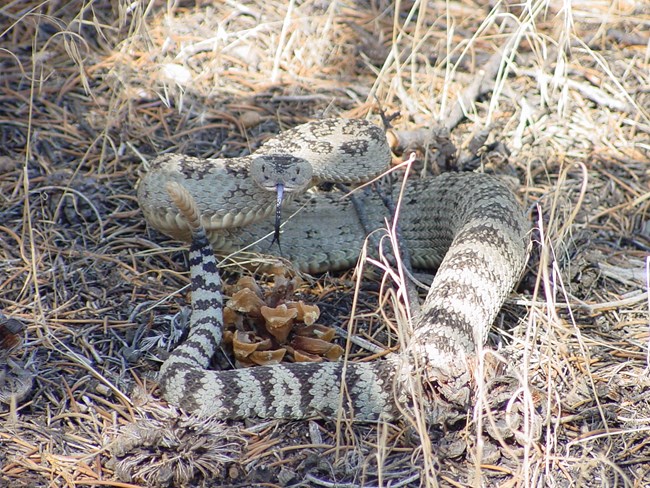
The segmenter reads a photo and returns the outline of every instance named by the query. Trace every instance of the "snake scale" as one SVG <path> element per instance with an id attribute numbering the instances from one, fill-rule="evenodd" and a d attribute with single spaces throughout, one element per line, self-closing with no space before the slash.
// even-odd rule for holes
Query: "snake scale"
<path id="1" fill-rule="evenodd" d="M 246 249 L 252 252 L 267 252 L 274 227 L 271 215 L 277 203 L 277 172 L 287 175 L 281 186 L 288 192 L 283 211 L 286 216 L 282 234 L 282 254 L 298 268 L 312 273 L 355 265 L 368 230 L 384 228 L 390 216 L 377 192 L 363 191 L 357 194 L 366 215 L 363 225 L 350 199 L 334 191 L 324 194 L 303 191 L 310 184 L 337 179 L 349 183 L 357 183 L 380 174 L 389 164 L 390 153 L 383 130 L 364 120 L 326 119 L 296 127 L 272 139 L 250 156 L 228 159 L 200 159 L 178 154 L 161 155 L 151 162 L 138 187 L 138 200 L 150 225 L 174 237 L 191 241 L 190 260 L 192 287 L 191 330 L 187 340 L 175 349 L 161 368 L 160 385 L 166 400 L 194 414 L 222 418 L 304 418 L 314 416 L 336 416 L 341 407 L 363 421 L 396 418 L 402 408 L 423 400 L 432 413 L 445 404 L 467 404 L 471 390 L 473 365 L 488 331 L 506 297 L 519 278 L 525 263 L 528 225 L 524 213 L 509 189 L 496 177 L 478 173 L 451 173 L 407 181 L 400 209 L 401 235 L 415 268 L 438 268 L 420 313 L 413 319 L 413 331 L 406 349 L 375 361 L 355 362 L 300 363 L 222 371 L 207 370 L 221 340 L 221 286 L 214 250 L 223 255 Z M 416 376 L 424 387 L 423 398 L 413 399 L 406 381 Z M 397 200 L 400 184 L 384 184 L 384 191 Z"/>

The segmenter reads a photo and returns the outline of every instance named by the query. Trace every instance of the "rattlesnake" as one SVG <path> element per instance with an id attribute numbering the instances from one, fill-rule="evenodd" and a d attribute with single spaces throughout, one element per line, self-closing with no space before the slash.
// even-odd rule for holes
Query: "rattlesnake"
<path id="1" fill-rule="evenodd" d="M 190 259 L 192 282 L 192 329 L 186 342 L 177 348 L 161 368 L 160 383 L 165 399 L 193 413 L 224 418 L 303 418 L 317 415 L 334 416 L 342 406 L 360 420 L 393 419 L 402 407 L 412 403 L 405 379 L 417 376 L 426 387 L 424 401 L 433 412 L 444 403 L 467 403 L 473 361 L 486 339 L 488 329 L 524 267 L 528 224 L 519 204 L 506 186 L 493 176 L 476 173 L 449 173 L 433 178 L 412 179 L 407 183 L 400 209 L 400 226 L 414 268 L 439 268 L 420 312 L 414 319 L 410 342 L 403 352 L 370 362 L 299 363 L 224 371 L 207 371 L 209 363 L 221 340 L 221 297 L 219 276 L 213 248 L 223 255 L 248 246 L 255 252 L 268 251 L 268 241 L 256 242 L 274 231 L 270 215 L 277 195 L 250 181 L 250 164 L 257 159 L 258 170 L 276 158 L 284 164 L 295 158 L 317 159 L 314 180 L 328 180 L 319 171 L 327 155 L 350 159 L 342 173 L 355 175 L 347 181 L 375 176 L 388 164 L 390 155 L 382 130 L 361 120 L 329 119 L 302 125 L 271 140 L 250 156 L 232 159 L 199 159 L 181 155 L 163 155 L 152 161 L 138 188 L 138 199 L 149 224 L 168 234 L 192 241 Z M 380 198 L 372 191 L 357 194 L 367 215 L 363 226 L 350 201 L 338 194 L 298 195 L 284 208 L 287 215 L 299 210 L 284 226 L 282 252 L 297 268 L 312 272 L 351 266 L 357 259 L 368 229 L 382 228 L 388 215 Z M 357 178 L 354 165 L 363 166 L 369 175 Z M 387 188 L 396 199 L 400 184 Z"/>

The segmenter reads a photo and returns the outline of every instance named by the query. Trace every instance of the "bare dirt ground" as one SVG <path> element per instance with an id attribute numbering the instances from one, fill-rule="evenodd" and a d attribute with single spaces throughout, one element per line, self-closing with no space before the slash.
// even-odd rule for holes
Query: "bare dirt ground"
<path id="1" fill-rule="evenodd" d="M 48 0 L 4 3 L 0 15 L 0 308 L 5 317 L 0 328 L 0 486 L 35 487 L 110 486 L 114 487 L 165 486 L 650 486 L 650 284 L 650 6 L 642 2 L 530 2 L 513 5 L 482 2 L 275 2 L 129 2 Z M 391 123 L 400 132 L 443 126 L 460 113 L 464 116 L 450 138 L 461 153 L 478 132 L 490 129 L 481 159 L 461 161 L 433 140 L 426 160 L 440 162 L 443 170 L 487 170 L 517 178 L 517 193 L 534 227 L 529 268 L 498 320 L 491 346 L 508 366 L 515 389 L 501 399 L 499 386 L 479 392 L 468 415 L 452 425 L 424 432 L 406 422 L 376 426 L 326 420 L 219 423 L 186 419 L 159 400 L 154 375 L 170 346 L 171 320 L 187 305 L 185 247 L 147 228 L 133 192 L 144 161 L 165 150 L 204 156 L 243 155 L 280 130 L 324 116 L 367 117 L 380 124 L 380 110 L 400 114 Z M 323 310 L 322 324 L 346 325 L 355 281 L 350 273 L 304 280 L 300 293 Z M 386 325 L 395 314 L 391 299 L 378 301 L 376 282 L 362 288 L 359 333 L 376 329 L 387 345 L 392 337 Z M 231 282 L 246 271 L 232 268 L 226 276 Z M 522 421 L 500 429 L 513 417 Z"/>

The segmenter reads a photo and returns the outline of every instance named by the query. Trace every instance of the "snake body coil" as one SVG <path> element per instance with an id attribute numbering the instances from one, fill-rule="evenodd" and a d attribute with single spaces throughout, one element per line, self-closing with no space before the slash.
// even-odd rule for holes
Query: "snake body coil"
<path id="1" fill-rule="evenodd" d="M 331 119 L 302 125 L 269 141 L 255 154 L 243 158 L 202 160 L 181 155 L 162 156 L 152 162 L 138 189 L 138 198 L 149 224 L 168 234 L 193 242 L 190 255 L 193 290 L 192 328 L 188 340 L 174 351 L 161 370 L 160 382 L 166 399 L 194 413 L 225 418 L 302 418 L 315 415 L 335 415 L 343 403 L 360 421 L 395 417 L 399 407 L 412 402 L 401 385 L 416 374 L 436 394 L 425 399 L 432 409 L 438 400 L 465 403 L 471 378 L 470 365 L 485 342 L 489 327 L 521 273 L 525 260 L 528 223 L 513 194 L 495 177 L 478 173 L 450 174 L 408 181 L 400 209 L 401 232 L 415 268 L 439 268 L 420 313 L 414 320 L 414 329 L 407 350 L 373 362 L 291 364 L 230 371 L 210 371 L 206 369 L 221 340 L 221 325 L 219 280 L 212 249 L 224 254 L 252 245 L 251 251 L 266 252 L 268 244 L 254 243 L 273 232 L 272 212 L 276 195 L 252 180 L 249 169 L 253 161 L 272 164 L 274 158 L 313 165 L 312 182 L 328 181 L 342 171 L 346 182 L 362 181 L 380 173 L 389 162 L 389 151 L 382 131 L 366 121 Z M 367 234 L 366 229 L 382 228 L 389 216 L 380 198 L 369 191 L 358 195 L 367 215 L 363 226 L 351 202 L 335 193 L 326 195 L 294 194 L 284 213 L 291 216 L 283 228 L 283 252 L 299 269 L 316 272 L 354 265 Z M 400 187 L 388 188 L 395 200 Z M 347 387 L 341 397 L 342 380 Z M 332 170 L 330 156 L 337 161 Z"/>

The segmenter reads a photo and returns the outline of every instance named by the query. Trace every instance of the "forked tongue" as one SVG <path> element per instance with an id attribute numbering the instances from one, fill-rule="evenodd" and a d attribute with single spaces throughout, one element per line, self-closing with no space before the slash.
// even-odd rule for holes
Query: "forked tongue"
<path id="1" fill-rule="evenodd" d="M 284 191 L 284 185 L 281 183 L 277 183 L 276 188 L 277 193 L 275 219 L 274 234 L 271 247 L 276 241 L 281 255 L 282 251 L 280 241 L 281 212 Z"/>

